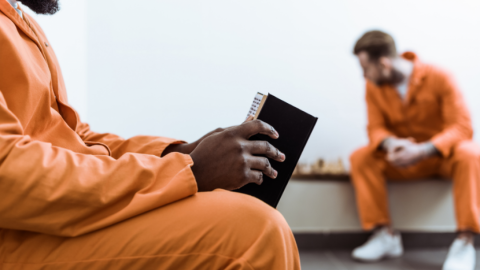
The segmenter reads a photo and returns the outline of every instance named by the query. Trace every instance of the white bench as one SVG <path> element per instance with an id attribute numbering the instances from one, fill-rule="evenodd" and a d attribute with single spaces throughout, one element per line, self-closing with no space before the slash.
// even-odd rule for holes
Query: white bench
<path id="1" fill-rule="evenodd" d="M 349 181 L 307 180 L 298 180 L 292 179 L 287 187 L 277 209 L 284 215 L 294 233 L 317 233 L 340 232 L 360 232 L 361 228 L 358 220 L 353 187 Z M 388 182 L 391 215 L 395 228 L 404 231 L 447 232 L 454 232 L 456 227 L 452 197 L 451 181 L 432 179 L 427 180 L 402 182 Z"/>

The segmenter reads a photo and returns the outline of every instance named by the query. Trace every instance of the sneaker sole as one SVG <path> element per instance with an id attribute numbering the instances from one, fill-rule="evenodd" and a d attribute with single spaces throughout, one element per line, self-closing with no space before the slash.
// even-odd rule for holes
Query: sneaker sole
<path id="1" fill-rule="evenodd" d="M 368 263 L 372 263 L 377 262 L 388 259 L 393 259 L 398 258 L 403 256 L 403 253 L 399 254 L 388 254 L 378 259 L 369 259 L 359 258 L 352 256 L 352 257 L 355 261 Z"/>

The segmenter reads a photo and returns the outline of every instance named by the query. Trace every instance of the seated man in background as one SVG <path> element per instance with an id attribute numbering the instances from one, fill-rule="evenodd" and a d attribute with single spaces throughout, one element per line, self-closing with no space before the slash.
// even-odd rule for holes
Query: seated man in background
<path id="1" fill-rule="evenodd" d="M 393 231 L 389 214 L 386 184 L 386 179 L 405 180 L 440 176 L 453 179 L 453 191 L 458 231 L 458 236 L 450 248 L 443 270 L 462 269 L 474 269 L 475 264 L 474 235 L 480 231 L 479 217 L 480 171 L 480 147 L 472 141 L 472 128 L 469 112 L 460 92 L 450 76 L 436 67 L 421 62 L 415 54 L 410 51 L 398 56 L 393 38 L 389 35 L 380 31 L 372 31 L 364 34 L 357 42 L 354 48 L 354 53 L 358 58 L 366 80 L 366 100 L 367 104 L 369 145 L 354 152 L 351 157 L 351 169 L 352 181 L 355 188 L 361 223 L 365 230 L 376 230 L 367 243 L 353 251 L 353 258 L 366 261 L 375 261 L 387 257 L 396 257 L 402 255 L 403 249 L 399 233 Z"/>
<path id="2" fill-rule="evenodd" d="M 261 184 L 263 173 L 274 179 L 278 174 L 270 165 L 266 156 L 281 162 L 286 156 L 264 141 L 248 141 L 249 136 L 259 133 L 278 139 L 278 133 L 268 124 L 255 120 L 223 130 L 219 129 L 190 144 L 164 137 L 138 136 L 126 140 L 112 134 L 101 134 L 91 131 L 88 125 L 81 122 L 75 110 L 68 104 L 64 82 L 53 48 L 38 24 L 20 8 L 15 0 L 0 0 L 0 269 L 248 269 L 300 269 L 299 258 L 295 240 L 285 220 L 279 212 L 254 197 L 227 191 L 208 192 L 218 188 L 233 190 L 251 182 Z M 54 0 L 21 0 L 35 12 L 54 14 L 58 9 L 58 2 Z"/>

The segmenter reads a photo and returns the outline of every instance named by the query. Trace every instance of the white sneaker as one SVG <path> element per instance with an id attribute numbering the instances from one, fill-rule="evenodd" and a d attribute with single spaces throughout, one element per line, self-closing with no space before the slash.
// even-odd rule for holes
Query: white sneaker
<path id="1" fill-rule="evenodd" d="M 401 238 L 399 233 L 392 235 L 388 232 L 388 228 L 381 228 L 375 232 L 365 244 L 355 249 L 352 253 L 352 258 L 363 261 L 370 262 L 378 261 L 384 258 L 393 258 L 400 257 L 403 253 L 403 248 Z"/>
<path id="2" fill-rule="evenodd" d="M 464 239 L 456 239 L 451 246 L 448 253 L 447 258 L 443 266 L 443 270 L 475 270 L 476 253 L 473 244 L 469 242 Z"/>

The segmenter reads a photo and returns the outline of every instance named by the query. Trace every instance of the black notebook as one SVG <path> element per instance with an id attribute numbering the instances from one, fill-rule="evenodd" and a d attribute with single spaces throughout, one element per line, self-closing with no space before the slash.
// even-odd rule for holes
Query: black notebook
<path id="1" fill-rule="evenodd" d="M 278 173 L 277 179 L 272 179 L 267 176 L 263 175 L 263 183 L 259 185 L 252 183 L 234 191 L 251 195 L 276 208 L 279 201 L 289 181 L 307 142 L 316 123 L 317 118 L 293 106 L 270 94 L 266 95 L 258 93 L 255 98 L 251 108 L 249 114 L 269 124 L 275 128 L 280 135 L 278 139 L 272 139 L 265 135 L 258 134 L 250 138 L 250 140 L 266 140 L 286 155 L 286 160 L 283 162 L 278 162 L 269 158 L 271 165 Z"/>

